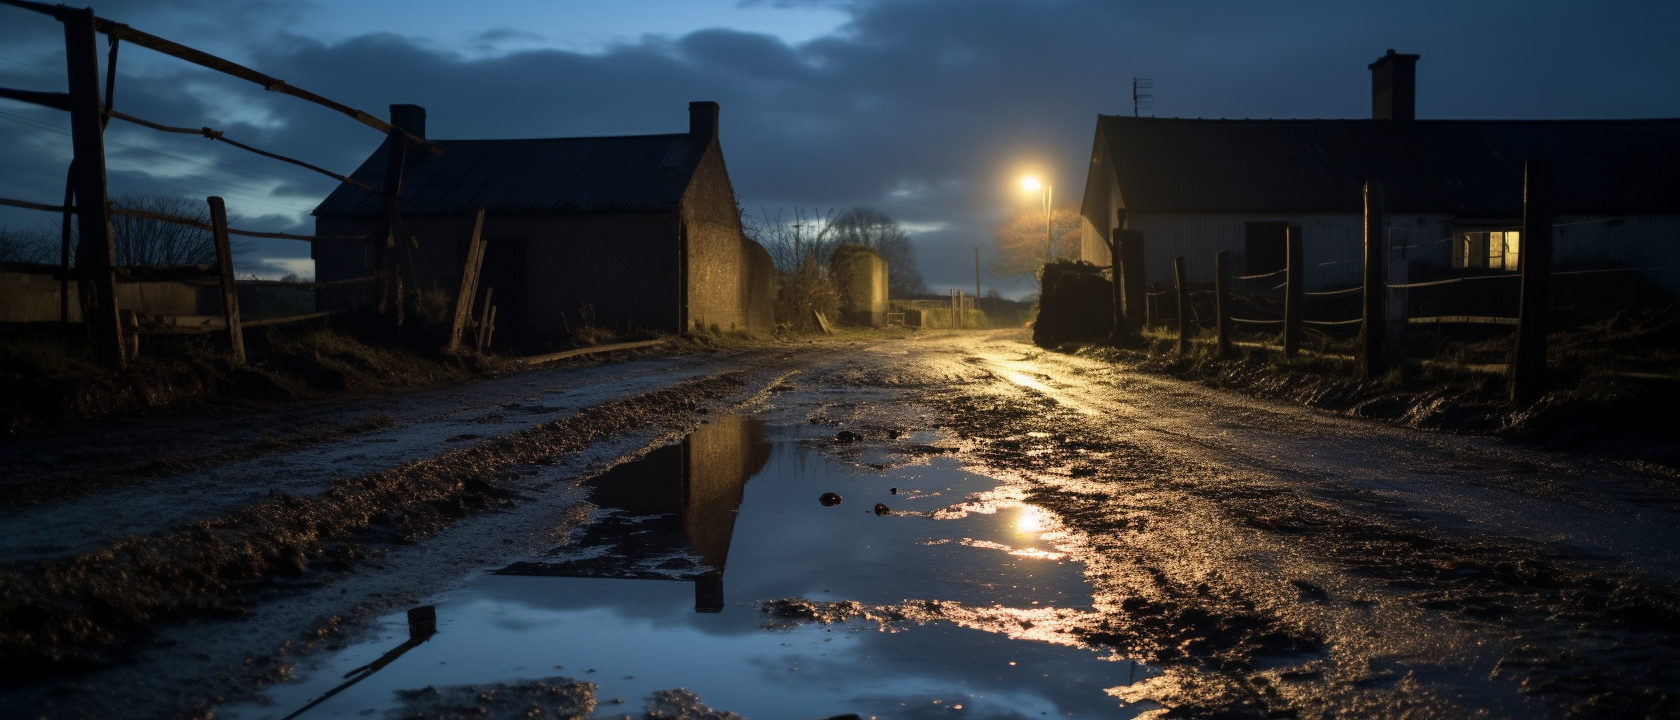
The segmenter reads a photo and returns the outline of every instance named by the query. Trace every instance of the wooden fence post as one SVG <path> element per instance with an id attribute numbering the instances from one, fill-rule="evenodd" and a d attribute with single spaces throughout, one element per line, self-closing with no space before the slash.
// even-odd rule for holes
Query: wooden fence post
<path id="1" fill-rule="evenodd" d="M 72 220 L 75 186 L 75 163 L 72 159 L 67 171 L 62 214 L 60 238 L 61 242 L 60 283 L 60 324 L 68 327 L 70 302 L 68 289 L 72 271 Z"/>
<path id="2" fill-rule="evenodd" d="M 1125 308 L 1123 294 L 1123 277 L 1120 244 L 1122 240 L 1126 218 L 1125 210 L 1118 210 L 1119 225 L 1112 230 L 1105 243 L 1110 252 L 1110 260 L 1112 303 L 1111 343 L 1118 344 L 1125 335 Z"/>
<path id="3" fill-rule="evenodd" d="M 1360 358 L 1363 380 L 1374 381 L 1381 376 L 1384 369 L 1383 358 L 1384 332 L 1387 320 L 1384 313 L 1385 302 L 1384 267 L 1387 250 L 1383 232 L 1384 216 L 1383 186 L 1379 179 L 1366 182 L 1364 193 L 1364 253 L 1363 308 L 1361 329 Z"/>
<path id="4" fill-rule="evenodd" d="M 1146 324 L 1147 289 L 1146 285 L 1144 236 L 1142 231 L 1126 230 L 1121 243 L 1125 307 L 1128 324 L 1132 333 L 1139 333 Z"/>
<path id="5" fill-rule="evenodd" d="M 400 201 L 401 187 L 407 153 L 407 135 L 400 129 L 395 129 L 388 136 L 387 164 L 382 198 L 386 219 L 386 230 L 384 252 L 390 254 L 380 267 L 394 270 L 391 277 L 387 278 L 388 290 L 387 300 L 395 309 L 397 326 L 402 326 L 406 312 L 413 312 L 418 306 L 410 298 L 417 298 L 419 291 L 413 272 L 412 240 L 401 218 Z"/>
<path id="6" fill-rule="evenodd" d="M 1221 250 L 1216 253 L 1215 264 L 1215 302 L 1217 349 L 1217 356 L 1222 359 L 1230 357 L 1232 347 L 1231 328 L 1232 324 L 1230 315 L 1231 307 L 1229 293 L 1230 286 L 1229 271 L 1229 251 Z"/>
<path id="7" fill-rule="evenodd" d="M 1302 230 L 1300 226 L 1291 225 L 1287 227 L 1286 250 L 1285 317 L 1283 339 L 1283 354 L 1286 359 L 1294 359 L 1298 352 L 1301 338 L 1304 306 L 1304 263 Z"/>
<path id="8" fill-rule="evenodd" d="M 1523 226 L 1519 240 L 1521 285 L 1514 361 L 1512 365 L 1510 390 L 1512 402 L 1531 403 L 1546 392 L 1546 363 L 1548 320 L 1548 289 L 1552 249 L 1551 210 L 1551 163 L 1546 160 L 1530 160 L 1525 164 Z"/>
<path id="9" fill-rule="evenodd" d="M 487 341 L 487 329 L 490 321 L 493 293 L 493 287 L 488 287 L 486 291 L 480 313 L 480 319 L 477 327 L 475 348 L 477 352 L 482 353 Z"/>
<path id="10" fill-rule="evenodd" d="M 455 351 L 459 349 L 465 327 L 470 321 L 473 302 L 475 298 L 485 249 L 485 243 L 482 233 L 485 211 L 482 205 L 477 208 L 474 225 L 462 271 L 462 276 L 456 299 L 454 317 L 446 350 Z"/>
<path id="11" fill-rule="evenodd" d="M 1178 352 L 1181 356 L 1188 353 L 1190 345 L 1190 317 L 1189 296 L 1185 276 L 1184 258 L 1180 255 L 1174 259 L 1174 266 L 1177 295 L 1178 327 Z"/>
<path id="12" fill-rule="evenodd" d="M 234 365 L 244 365 L 246 360 L 230 242 L 227 227 L 227 219 L 224 201 L 220 196 L 207 197 L 210 210 L 213 237 L 218 261 L 224 318 L 227 327 Z"/>
<path id="13" fill-rule="evenodd" d="M 75 170 L 73 177 L 76 198 L 78 237 L 77 263 L 81 282 L 93 287 L 82 287 L 83 319 L 91 333 L 95 356 L 112 367 L 125 368 L 127 361 L 115 291 L 115 249 L 109 218 L 99 76 L 99 58 L 93 10 L 61 8 L 58 13 L 65 31 L 72 140 Z"/>

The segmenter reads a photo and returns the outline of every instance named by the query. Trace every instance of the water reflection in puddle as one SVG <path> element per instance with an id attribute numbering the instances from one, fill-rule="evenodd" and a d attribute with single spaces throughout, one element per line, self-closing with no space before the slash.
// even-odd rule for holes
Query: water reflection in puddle
<path id="1" fill-rule="evenodd" d="M 337 689 L 301 717 L 370 716 L 393 707 L 397 690 L 563 676 L 599 684 L 600 712 L 640 714 L 641 700 L 654 690 L 686 686 L 709 705 L 754 718 L 817 717 L 848 713 L 887 718 L 947 717 L 955 712 L 983 718 L 1128 715 L 1104 689 L 1128 684 L 1144 674 L 1131 663 L 1068 644 L 1024 640 L 1021 626 L 992 628 L 974 615 L 997 617 L 1089 608 L 1091 597 L 1079 566 L 1051 545 L 1057 533 L 1054 516 L 995 493 L 997 481 L 964 472 L 950 458 L 865 475 L 784 438 L 771 443 L 757 420 L 718 417 L 685 440 L 590 481 L 602 518 L 553 554 L 476 580 L 436 605 L 437 632 L 416 643 L 401 612 L 383 620 L 381 639 L 345 649 L 297 682 L 268 689 L 273 705 L 220 708 L 221 717 L 283 717 Z M 944 621 L 883 626 L 859 620 L 769 628 L 759 601 L 794 597 L 888 606 L 924 599 L 981 610 L 961 624 Z M 817 499 L 829 491 L 844 496 L 840 505 L 826 506 Z"/>

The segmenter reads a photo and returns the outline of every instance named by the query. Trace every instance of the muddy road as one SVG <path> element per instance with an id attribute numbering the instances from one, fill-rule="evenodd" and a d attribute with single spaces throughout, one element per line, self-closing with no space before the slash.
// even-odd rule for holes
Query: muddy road
<path id="1" fill-rule="evenodd" d="M 1428 434 L 1235 395 L 1031 346 L 1019 331 L 842 341 L 678 357 L 653 354 L 551 367 L 449 390 L 280 410 L 119 424 L 0 446 L 0 662 L 3 717 L 787 717 L 1219 717 L 1602 718 L 1680 716 L 1680 483 L 1671 471 L 1572 455 L 1538 453 L 1488 438 Z"/>

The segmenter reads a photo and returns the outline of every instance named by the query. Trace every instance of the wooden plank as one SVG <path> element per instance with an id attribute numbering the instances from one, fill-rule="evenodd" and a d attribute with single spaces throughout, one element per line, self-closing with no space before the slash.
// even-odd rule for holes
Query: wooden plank
<path id="1" fill-rule="evenodd" d="M 1519 326 L 1519 319 L 1502 317 L 1456 315 L 1458 316 L 1449 316 L 1413 317 L 1407 319 L 1407 324 L 1481 324 Z"/>
<path id="2" fill-rule="evenodd" d="M 221 332 L 227 328 L 226 319 L 220 316 L 183 315 L 181 316 L 145 316 L 143 322 L 139 322 L 137 332 L 144 334 L 205 334 Z M 241 320 L 241 329 L 245 328 L 276 325 L 317 319 L 345 312 L 341 309 L 290 316 Z"/>
<path id="3" fill-rule="evenodd" d="M 463 265 L 462 276 L 456 298 L 456 306 L 449 339 L 446 345 L 446 350 L 451 351 L 459 350 L 464 331 L 471 318 L 471 310 L 476 294 L 486 243 L 482 234 L 485 211 L 484 206 L 478 206 L 465 260 Z"/>
<path id="4" fill-rule="evenodd" d="M 337 310 L 324 311 L 293 316 L 269 318 L 263 318 L 243 321 L 242 327 L 253 327 L 282 324 L 309 320 L 331 316 L 345 311 L 341 309 Z"/>
<path id="5" fill-rule="evenodd" d="M 407 315 L 417 315 L 420 290 L 414 270 L 413 254 L 415 239 L 406 227 L 401 214 L 401 188 L 406 162 L 408 143 L 405 135 L 393 134 L 387 146 L 386 171 L 382 193 L 386 222 L 386 250 L 392 253 L 395 282 L 391 283 L 392 293 L 389 299 L 396 311 L 396 325 L 401 328 Z"/>
<path id="6" fill-rule="evenodd" d="M 568 358 L 600 353 L 649 347 L 660 345 L 667 343 L 667 339 L 652 340 L 623 343 L 584 348 L 522 358 L 518 358 L 519 362 L 529 365 L 536 365 Z"/>
<path id="7" fill-rule="evenodd" d="M 60 323 L 66 325 L 70 322 L 68 288 L 71 275 L 72 220 L 75 185 L 75 164 L 73 159 L 67 171 L 60 228 L 61 242 L 60 287 Z"/>
<path id="8" fill-rule="evenodd" d="M 223 315 L 228 334 L 234 365 L 243 365 L 246 361 L 233 265 L 233 260 L 227 228 L 225 204 L 221 197 L 211 196 L 208 201 L 213 229 L 212 233 L 216 249 L 222 299 Z"/>
<path id="9" fill-rule="evenodd" d="M 70 111 L 70 95 L 66 93 L 31 91 L 4 87 L 0 87 L 0 98 L 33 104 L 63 111 Z"/>
<path id="10" fill-rule="evenodd" d="M 493 294 L 493 287 L 487 287 L 481 307 L 481 313 L 476 332 L 475 347 L 476 352 L 482 353 L 487 342 L 486 338 L 489 325 Z"/>
<path id="11" fill-rule="evenodd" d="M 92 332 L 95 356 L 111 367 L 126 368 L 127 358 L 115 293 L 115 249 L 108 213 L 107 179 L 100 105 L 99 58 L 94 27 L 95 17 L 91 9 L 61 8 L 57 15 L 62 22 L 65 36 L 70 96 L 71 136 L 77 171 L 75 175 L 79 240 L 77 265 L 83 280 L 83 317 Z"/>

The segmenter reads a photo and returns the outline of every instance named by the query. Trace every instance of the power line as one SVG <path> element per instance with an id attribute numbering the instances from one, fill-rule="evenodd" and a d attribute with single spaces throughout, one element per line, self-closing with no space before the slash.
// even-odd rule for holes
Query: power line
<path id="1" fill-rule="evenodd" d="M 44 68 L 27 63 L 4 56 L 0 56 L 0 60 L 4 60 L 19 65 L 40 71 L 45 73 L 54 74 L 62 76 L 66 74 L 62 71 L 57 71 Z"/>

